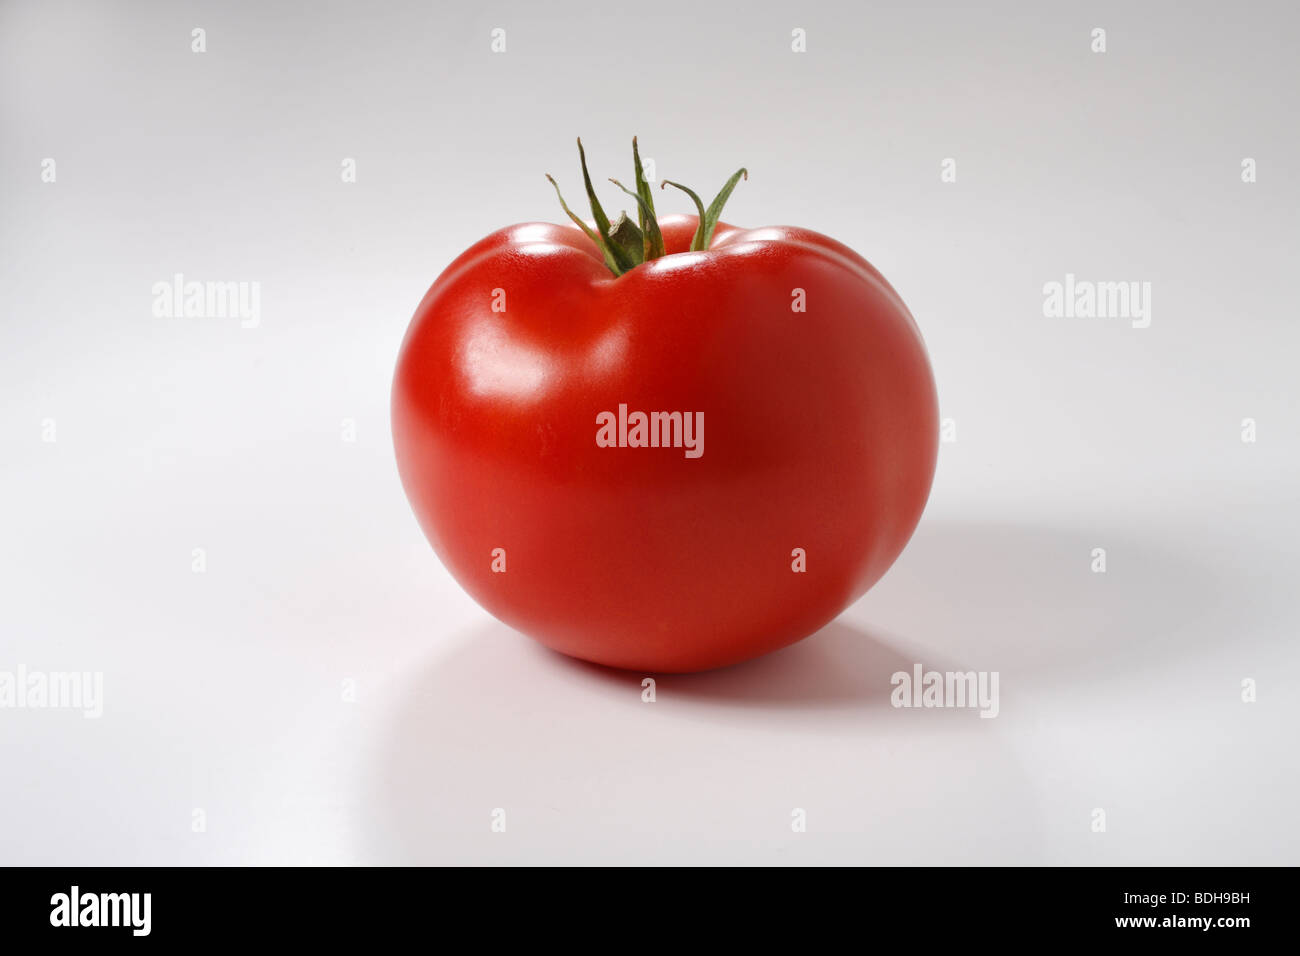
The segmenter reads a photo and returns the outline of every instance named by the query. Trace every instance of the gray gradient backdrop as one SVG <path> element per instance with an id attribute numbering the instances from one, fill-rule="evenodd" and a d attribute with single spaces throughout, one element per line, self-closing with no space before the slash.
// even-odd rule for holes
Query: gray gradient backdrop
<path id="1" fill-rule="evenodd" d="M 0 862 L 77 864 L 347 862 L 1298 863 L 1298 492 L 1297 124 L 1294 4 L 1224 4 L 586 3 L 5 3 L 0 22 L 0 669 L 102 670 L 105 714 L 0 709 Z M 545 171 L 579 196 L 573 137 L 582 134 L 599 175 L 628 175 L 633 132 L 664 175 L 712 192 L 741 163 L 752 171 L 728 205 L 730 222 L 804 224 L 853 245 L 891 278 L 924 329 L 955 442 L 943 444 L 931 505 L 911 546 L 881 584 L 818 637 L 724 673 L 661 679 L 655 705 L 641 703 L 639 680 L 560 659 L 495 622 L 458 590 L 421 536 L 396 479 L 388 430 L 388 384 L 411 310 L 443 266 L 472 241 L 509 222 L 560 217 Z M 1001 715 L 891 709 L 889 675 L 912 665 L 1001 672 Z M 1044 318 L 1042 285 L 1065 277 L 1152 282 L 1152 322 Z M 174 275 L 261 283 L 261 321 L 154 318 L 151 287 Z M 1092 548 L 1107 548 L 1108 573 L 1090 572 Z M 492 28 L 507 30 L 507 53 L 489 52 Z M 1107 29 L 1107 53 L 1090 52 L 1092 28 Z M 207 573 L 191 573 L 192 548 L 207 550 Z M 807 810 L 808 832 L 791 832 L 791 809 Z M 207 30 L 207 53 L 190 52 L 193 28 Z M 507 833 L 489 832 L 495 807 L 507 810 Z M 807 53 L 790 51 L 792 29 L 807 30 Z M 1258 182 L 1242 183 L 1244 157 L 1258 161 Z M 944 158 L 957 160 L 957 182 L 940 182 Z M 1258 441 L 1241 441 L 1242 419 L 1257 420 Z M 1258 702 L 1241 702 L 1242 680 L 1257 681 Z M 356 158 L 357 183 L 340 180 L 345 157 Z"/>

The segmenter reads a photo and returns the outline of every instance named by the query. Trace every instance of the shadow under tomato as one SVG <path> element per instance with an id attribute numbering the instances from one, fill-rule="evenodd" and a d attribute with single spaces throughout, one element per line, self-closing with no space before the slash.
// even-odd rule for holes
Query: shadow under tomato
<path id="1" fill-rule="evenodd" d="M 627 864 L 904 861 L 912 839 L 935 840 L 931 861 L 975 863 L 990 847 L 989 814 L 1006 815 L 1021 846 L 1039 845 L 1038 820 L 1025 804 L 1031 789 L 995 724 L 971 711 L 904 711 L 889 706 L 890 675 L 912 665 L 894 646 L 840 622 L 807 641 L 752 662 L 702 674 L 657 676 L 654 703 L 643 699 L 642 674 L 596 667 L 550 652 L 500 624 L 485 625 L 452 653 L 431 661 L 399 691 L 397 717 L 370 776 L 362 854 L 370 862 L 418 864 Z M 791 808 L 809 806 L 825 828 L 856 833 L 847 843 L 791 842 Z M 953 774 L 969 797 L 943 814 L 949 826 L 970 836 L 934 838 L 922 808 L 952 787 Z M 499 810 L 508 829 L 500 834 L 490 829 Z"/>
<path id="2" fill-rule="evenodd" d="M 909 643 L 929 666 L 930 656 L 958 658 L 969 668 L 1001 672 L 1007 679 L 1040 689 L 1057 690 L 1140 670 L 1164 668 L 1189 654 L 1230 641 L 1244 619 L 1240 596 L 1248 584 L 1230 564 L 1210 565 L 1185 545 L 1152 532 L 1140 533 L 1119 524 L 1077 528 L 938 521 L 924 524 L 888 576 L 840 619 L 864 620 L 906 632 Z M 1093 548 L 1105 548 L 1105 573 L 1094 571 Z"/>
<path id="3" fill-rule="evenodd" d="M 752 708 L 833 708 L 887 706 L 892 687 L 890 677 L 898 671 L 912 671 L 912 659 L 886 636 L 838 619 L 808 638 L 762 657 L 723 668 L 690 674 L 664 674 L 615 670 L 552 652 L 545 653 L 553 667 L 582 675 L 588 680 L 620 687 L 639 687 L 646 676 L 655 679 L 655 695 L 667 694 L 699 703 Z"/>
<path id="4" fill-rule="evenodd" d="M 1180 656 L 1231 639 L 1233 569 L 1209 570 L 1172 546 L 1114 529 L 1056 529 L 1001 524 L 931 522 L 923 525 L 901 560 L 869 595 L 816 635 L 758 660 L 695 675 L 656 675 L 606 669 L 551 652 L 490 619 L 451 651 L 432 658 L 397 689 L 398 713 L 371 779 L 379 815 L 367 818 L 367 849 L 376 861 L 432 863 L 610 862 L 1035 863 L 1047 859 L 1055 827 L 1036 798 L 1039 785 L 1008 741 L 1033 732 L 1038 714 L 1027 698 L 1088 700 L 1090 684 L 1136 668 L 1161 668 Z M 929 670 L 999 671 L 1000 716 L 987 721 L 970 709 L 912 709 L 891 707 L 892 675 L 920 664 Z M 836 839 L 789 842 L 772 821 L 811 804 Z M 1108 547 L 1108 572 L 1092 574 L 1089 555 L 1093 546 Z M 655 703 L 642 699 L 644 677 L 655 677 Z M 490 829 L 497 810 L 508 818 L 505 834 Z"/>

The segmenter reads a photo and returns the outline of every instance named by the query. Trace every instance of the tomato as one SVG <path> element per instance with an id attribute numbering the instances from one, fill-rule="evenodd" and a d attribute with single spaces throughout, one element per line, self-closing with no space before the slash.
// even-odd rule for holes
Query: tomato
<path id="1" fill-rule="evenodd" d="M 716 221 L 714 207 L 695 216 L 658 217 L 648 206 L 637 157 L 640 224 L 564 225 L 531 222 L 498 230 L 463 253 L 436 280 L 415 312 L 398 359 L 392 394 L 392 426 L 400 478 L 422 529 L 447 568 L 474 599 L 503 622 L 564 654 L 638 672 L 688 672 L 727 665 L 783 647 L 817 631 L 870 588 L 895 561 L 919 521 L 931 487 L 939 441 L 935 387 L 921 332 L 897 293 L 869 262 L 835 240 L 797 227 L 738 228 Z M 626 226 L 633 240 L 615 240 Z"/>

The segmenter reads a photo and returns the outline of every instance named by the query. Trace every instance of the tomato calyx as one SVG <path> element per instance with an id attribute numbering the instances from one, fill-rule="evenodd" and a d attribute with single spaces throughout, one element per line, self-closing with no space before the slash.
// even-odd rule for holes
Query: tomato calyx
<path id="1" fill-rule="evenodd" d="M 638 265 L 666 255 L 664 242 L 655 211 L 651 187 L 645 177 L 636 137 L 632 138 L 635 192 L 611 177 L 610 182 L 637 201 L 638 220 L 634 223 L 624 212 L 612 223 L 597 198 L 590 177 L 581 140 L 577 141 L 585 188 L 591 209 L 595 229 L 571 210 L 565 201 L 554 178 L 547 174 L 564 212 L 600 250 L 606 265 L 618 277 Z M 726 183 L 707 209 L 695 192 L 678 183 L 665 180 L 660 188 L 670 185 L 687 193 L 697 208 L 699 222 L 688 251 L 707 251 L 724 206 L 738 182 L 748 177 L 747 169 L 741 168 Z"/>

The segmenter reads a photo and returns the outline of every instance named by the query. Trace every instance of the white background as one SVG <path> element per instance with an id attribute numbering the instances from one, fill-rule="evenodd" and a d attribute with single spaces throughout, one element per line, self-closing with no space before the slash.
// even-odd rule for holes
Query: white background
<path id="1" fill-rule="evenodd" d="M 0 862 L 41 864 L 571 862 L 1251 864 L 1300 862 L 1297 652 L 1297 258 L 1296 12 L 1287 4 L 954 5 L 757 3 L 656 5 L 71 3 L 3 2 L 0 20 L 0 669 L 103 671 L 106 712 L 98 721 L 64 710 L 0 710 Z M 731 223 L 806 225 L 853 245 L 891 278 L 924 329 L 954 442 L 943 444 L 931 503 L 914 541 L 883 582 L 825 631 L 783 652 L 718 673 L 660 679 L 655 704 L 642 703 L 639 677 L 564 660 L 495 622 L 457 588 L 421 536 L 397 482 L 388 430 L 388 386 L 405 322 L 438 271 L 469 243 L 510 222 L 560 217 L 544 171 L 580 195 L 573 136 L 583 134 L 596 177 L 629 175 L 632 132 L 663 175 L 711 194 L 739 164 L 752 171 L 727 208 Z M 913 665 L 1000 672 L 1000 715 L 890 707 L 889 676 Z M 1044 318 L 1042 285 L 1065 277 L 1152 282 L 1152 322 Z M 151 287 L 178 272 L 195 280 L 260 282 L 262 320 L 154 318 Z M 507 53 L 489 52 L 492 28 L 507 29 Z M 1092 28 L 1107 28 L 1107 53 L 1090 52 Z M 1258 161 L 1258 183 L 1241 182 L 1242 158 Z M 190 52 L 192 28 L 207 30 L 207 53 Z M 793 28 L 807 30 L 808 52 L 790 52 Z M 791 832 L 791 809 L 807 811 L 808 832 Z M 945 157 L 957 159 L 957 182 L 939 181 Z M 1107 573 L 1090 571 L 1095 547 L 1107 549 Z M 192 549 L 206 550 L 207 573 L 191 573 Z M 506 809 L 507 832 L 489 832 L 495 807 Z M 42 159 L 56 159 L 57 182 L 41 182 Z M 1258 441 L 1241 441 L 1242 419 L 1257 420 Z M 1257 681 L 1258 702 L 1242 703 L 1242 680 Z M 356 158 L 358 182 L 341 182 L 346 157 Z"/>

